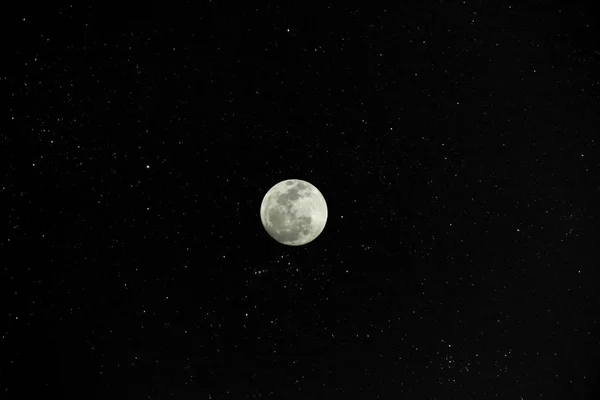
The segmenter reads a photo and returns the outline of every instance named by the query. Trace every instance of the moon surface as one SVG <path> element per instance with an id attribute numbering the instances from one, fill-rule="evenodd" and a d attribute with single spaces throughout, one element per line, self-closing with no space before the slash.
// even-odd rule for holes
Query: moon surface
<path id="1" fill-rule="evenodd" d="M 297 179 L 290 179 L 278 183 L 269 190 L 264 197 L 261 205 L 260 214 L 264 228 L 271 237 L 280 243 L 291 246 L 297 246 L 304 245 L 312 241 L 320 235 L 324 229 L 328 215 L 327 204 L 321 192 L 313 185 L 308 182 Z"/>

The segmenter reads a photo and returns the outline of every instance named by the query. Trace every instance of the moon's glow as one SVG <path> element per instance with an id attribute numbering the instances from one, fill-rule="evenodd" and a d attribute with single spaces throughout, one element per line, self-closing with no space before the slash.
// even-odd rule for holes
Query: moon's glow
<path id="1" fill-rule="evenodd" d="M 263 199 L 261 206 L 261 219 L 264 227 L 271 237 L 283 244 L 294 246 L 302 245 L 310 242 L 320 235 L 325 226 L 327 218 L 327 206 L 324 198 L 319 190 L 315 186 L 305 181 L 292 179 L 278 183 L 269 190 Z"/>

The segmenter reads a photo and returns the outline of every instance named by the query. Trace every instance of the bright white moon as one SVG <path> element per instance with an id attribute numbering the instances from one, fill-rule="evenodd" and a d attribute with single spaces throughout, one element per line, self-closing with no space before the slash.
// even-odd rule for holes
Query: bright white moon
<path id="1" fill-rule="evenodd" d="M 308 182 L 296 179 L 289 179 L 281 182 L 272 187 L 263 198 L 260 213 L 263 225 L 268 234 L 280 243 L 291 246 L 298 246 L 306 244 L 312 241 L 321 234 L 325 226 L 328 214 L 327 205 L 323 196 L 317 188 Z"/>

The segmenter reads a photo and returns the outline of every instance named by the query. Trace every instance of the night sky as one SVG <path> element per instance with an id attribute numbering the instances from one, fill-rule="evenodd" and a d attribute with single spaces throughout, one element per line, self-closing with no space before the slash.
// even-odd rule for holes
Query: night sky
<path id="1" fill-rule="evenodd" d="M 590 7 L 574 4 L 559 6 L 538 2 L 414 0 L 386 8 L 297 3 L 293 6 L 206 1 L 140 7 L 23 5 L 0 16 L 2 26 L 0 192 L 3 227 L 0 232 L 0 399 L 159 399 L 600 399 L 600 29 Z M 273 185 L 287 179 L 304 179 L 319 188 L 328 203 L 329 217 L 323 234 L 306 246 L 288 247 L 273 240 L 263 228 L 259 214 L 262 198 Z"/>

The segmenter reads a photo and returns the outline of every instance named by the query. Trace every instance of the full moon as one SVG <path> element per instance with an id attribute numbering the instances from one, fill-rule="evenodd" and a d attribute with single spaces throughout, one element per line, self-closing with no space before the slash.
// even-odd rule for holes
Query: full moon
<path id="1" fill-rule="evenodd" d="M 275 185 L 266 193 L 261 204 L 260 215 L 264 228 L 271 237 L 280 243 L 291 246 L 297 246 L 304 245 L 312 241 L 321 234 L 325 226 L 328 215 L 327 205 L 321 192 L 313 185 L 308 182 L 297 179 L 289 179 Z"/>

